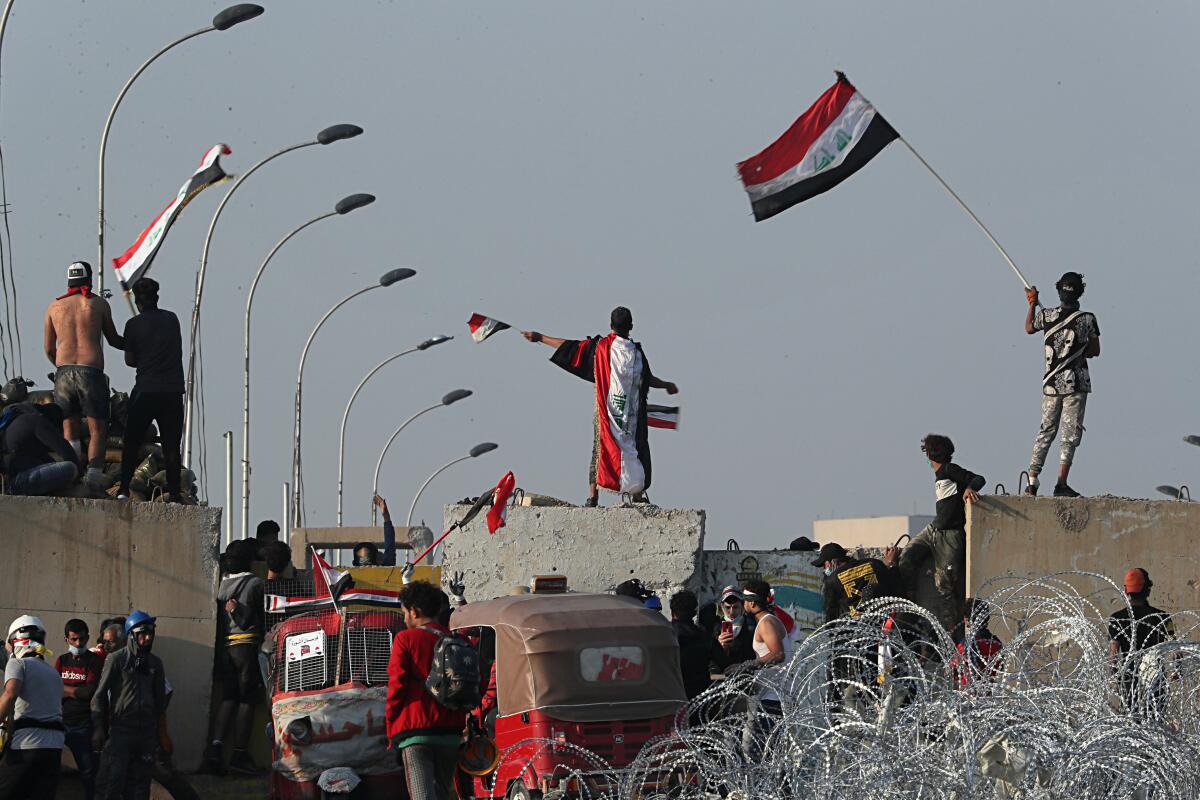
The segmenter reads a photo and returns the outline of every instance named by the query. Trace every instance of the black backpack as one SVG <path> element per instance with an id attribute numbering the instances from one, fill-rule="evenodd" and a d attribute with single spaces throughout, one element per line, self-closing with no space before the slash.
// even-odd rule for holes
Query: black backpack
<path id="1" fill-rule="evenodd" d="M 466 710 L 479 705 L 482 698 L 481 675 L 479 654 L 465 638 L 455 634 L 448 634 L 423 625 L 422 629 L 438 636 L 428 677 L 425 684 L 427 690 L 440 705 L 453 710 Z"/>

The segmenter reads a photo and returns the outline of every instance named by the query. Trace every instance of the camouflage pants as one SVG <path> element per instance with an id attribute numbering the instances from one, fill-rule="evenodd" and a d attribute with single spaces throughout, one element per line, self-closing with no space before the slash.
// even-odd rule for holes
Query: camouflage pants
<path id="1" fill-rule="evenodd" d="M 1085 392 L 1062 396 L 1044 396 L 1042 407 L 1041 425 L 1034 442 L 1029 471 L 1032 475 L 1040 474 L 1045 463 L 1047 455 L 1061 424 L 1062 434 L 1060 439 L 1061 455 L 1061 465 L 1072 465 L 1075 451 L 1081 441 L 1084 430 L 1083 423 L 1088 395 Z"/>

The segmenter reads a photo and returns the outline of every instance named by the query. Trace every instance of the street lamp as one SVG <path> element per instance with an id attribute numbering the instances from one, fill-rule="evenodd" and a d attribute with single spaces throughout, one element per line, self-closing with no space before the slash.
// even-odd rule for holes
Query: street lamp
<path id="1" fill-rule="evenodd" d="M 428 412 L 444 406 L 448 406 L 473 394 L 472 390 L 458 389 L 450 392 L 443 396 L 440 402 L 423 409 L 410 417 L 400 425 L 387 441 L 381 452 L 374 472 L 372 496 L 378 496 L 379 475 L 382 463 L 391 445 L 401 432 L 412 422 L 419 417 Z M 372 502 L 372 524 L 375 525 L 376 508 Z"/>
<path id="2" fill-rule="evenodd" d="M 316 335 L 327 320 L 336 310 L 352 299 L 374 289 L 389 286 L 412 277 L 416 274 L 415 270 L 407 268 L 398 268 L 389 271 L 380 277 L 377 282 L 354 292 L 339 301 L 322 316 L 310 334 L 302 351 L 299 364 L 295 395 L 294 442 L 292 470 L 293 478 L 293 517 L 294 527 L 300 527 L 303 511 L 301 504 L 302 498 L 301 430 L 302 420 L 302 383 L 304 367 L 308 351 Z"/>
<path id="3" fill-rule="evenodd" d="M 335 216 L 344 214 L 373 202 L 375 198 L 369 194 L 354 194 L 344 198 L 337 203 L 334 210 L 318 216 L 302 224 L 283 237 L 268 253 L 255 275 L 248 292 L 244 321 L 243 417 L 242 431 L 243 443 L 242 469 L 241 520 L 242 538 L 247 538 L 249 525 L 250 463 L 250 324 L 252 305 L 257 285 L 268 264 L 280 248 L 296 234 L 319 221 Z"/>
<path id="4" fill-rule="evenodd" d="M 1182 438 L 1186 443 L 1197 446 L 1200 446 L 1200 436 L 1194 435 L 1187 435 Z"/>
<path id="5" fill-rule="evenodd" d="M 210 25 L 174 40 L 156 52 L 139 67 L 123 86 L 113 104 L 106 120 L 102 133 L 99 152 L 98 187 L 98 263 L 97 267 L 100 271 L 100 291 L 104 290 L 104 276 L 106 272 L 104 258 L 104 199 L 105 158 L 108 135 L 117 109 L 134 81 L 159 57 L 177 45 L 197 36 L 214 31 L 223 31 L 263 14 L 265 10 L 262 6 L 254 4 L 237 4 L 227 8 L 217 14 Z"/>
<path id="6" fill-rule="evenodd" d="M 337 494 L 337 527 L 342 527 L 343 513 L 344 444 L 345 434 L 348 417 L 352 405 L 360 391 L 370 378 L 386 365 L 407 354 L 418 351 L 423 351 L 439 344 L 452 340 L 454 336 L 438 335 L 425 340 L 416 346 L 396 354 L 386 359 L 370 370 L 354 390 L 347 404 L 342 418 L 339 435 L 339 448 Z"/>
<path id="7" fill-rule="evenodd" d="M 199 313 L 210 244 L 218 220 L 226 204 L 243 182 L 259 168 L 275 158 L 295 150 L 315 145 L 324 145 L 358 136 L 363 133 L 363 129 L 356 125 L 342 123 L 322 129 L 313 140 L 286 147 L 258 161 L 235 180 L 216 208 L 206 235 L 201 260 L 196 279 L 196 289 L 190 324 L 188 365 L 186 375 L 185 400 L 185 423 L 182 462 L 185 466 L 190 465 L 191 456 L 194 366 L 199 322 Z"/>
<path id="8" fill-rule="evenodd" d="M 440 474 L 450 467 L 463 461 L 477 457 L 497 449 L 498 445 L 490 442 L 485 442 L 472 447 L 468 454 L 451 461 L 436 470 L 421 486 L 411 504 L 406 523 L 406 527 L 411 527 L 413 514 L 418 501 L 425 488 Z"/>
<path id="9" fill-rule="evenodd" d="M 1191 502 L 1190 493 L 1190 488 L 1186 485 L 1182 485 L 1178 488 L 1167 485 L 1160 485 L 1156 487 L 1157 491 L 1167 496 L 1177 500 Z"/>

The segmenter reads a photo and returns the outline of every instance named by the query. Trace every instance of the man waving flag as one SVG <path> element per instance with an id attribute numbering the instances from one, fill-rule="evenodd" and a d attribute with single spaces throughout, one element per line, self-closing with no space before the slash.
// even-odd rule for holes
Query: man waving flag
<path id="1" fill-rule="evenodd" d="M 207 150 L 198 168 L 180 189 L 176 196 L 139 236 L 126 252 L 111 261 L 123 288 L 128 289 L 147 272 L 170 228 L 182 210 L 194 196 L 208 187 L 224 181 L 229 177 L 220 166 L 220 157 L 232 153 L 226 144 L 217 144 Z"/>
<path id="2" fill-rule="evenodd" d="M 829 190 L 860 169 L 887 145 L 898 137 L 897 133 L 865 98 L 848 81 L 843 73 L 838 72 L 836 82 L 778 139 L 761 152 L 738 164 L 741 180 L 750 199 L 756 222 L 765 220 L 805 200 Z"/>

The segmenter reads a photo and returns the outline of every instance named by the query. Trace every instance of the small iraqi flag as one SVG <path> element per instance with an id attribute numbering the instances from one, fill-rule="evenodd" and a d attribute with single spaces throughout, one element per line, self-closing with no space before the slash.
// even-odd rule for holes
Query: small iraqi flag
<path id="1" fill-rule="evenodd" d="M 515 489 L 515 478 L 513 472 L 509 471 L 499 481 L 492 494 L 492 505 L 487 514 L 487 526 L 490 534 L 494 534 L 498 529 L 505 526 L 508 503 Z"/>
<path id="2" fill-rule="evenodd" d="M 469 330 L 474 341 L 478 343 L 482 342 L 494 334 L 511 327 L 510 325 L 477 313 L 472 315 L 468 322 Z"/>
<path id="3" fill-rule="evenodd" d="M 765 220 L 801 202 L 831 189 L 856 172 L 899 135 L 876 110 L 849 82 L 843 73 L 838 72 L 836 81 L 783 135 L 761 152 L 738 164 L 741 180 L 750 199 L 755 221 Z"/>
<path id="4" fill-rule="evenodd" d="M 648 427 L 674 430 L 678 429 L 680 410 L 678 406 L 667 406 L 651 404 L 647 404 L 647 423 Z"/>

